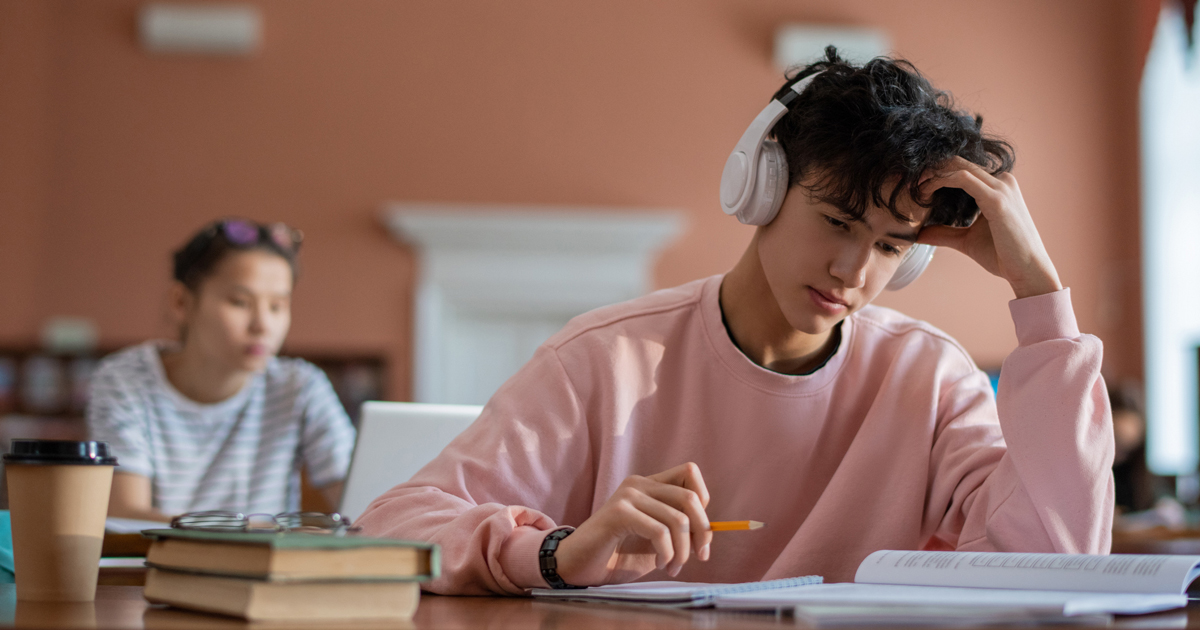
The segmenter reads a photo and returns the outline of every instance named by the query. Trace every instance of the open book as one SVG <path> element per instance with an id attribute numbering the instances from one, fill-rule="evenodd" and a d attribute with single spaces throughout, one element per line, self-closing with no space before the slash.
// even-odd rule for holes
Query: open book
<path id="1" fill-rule="evenodd" d="M 748 610 L 793 609 L 803 618 L 816 611 L 834 615 L 839 608 L 862 611 L 863 607 L 890 610 L 898 617 L 917 616 L 921 622 L 973 610 L 991 616 L 1042 618 L 1055 615 L 1141 614 L 1183 607 L 1187 602 L 1186 589 L 1199 573 L 1200 556 L 1136 555 L 1088 555 L 974 552 L 875 551 L 860 564 L 853 584 L 833 584 L 776 590 L 769 593 L 732 594 L 715 600 L 716 607 Z"/>
<path id="2" fill-rule="evenodd" d="M 1190 583 L 1200 574 L 1200 556 L 1166 555 L 1087 555 L 1024 553 L 885 551 L 874 552 L 861 563 L 855 577 L 855 583 L 1050 590 L 1122 593 L 1185 594 Z"/>
<path id="3" fill-rule="evenodd" d="M 1200 574 L 1200 556 L 1114 555 L 1109 556 L 1054 554 L 974 552 L 878 551 L 865 558 L 857 571 L 855 583 L 823 584 L 818 576 L 742 584 L 709 584 L 674 582 L 648 582 L 570 590 L 534 589 L 534 596 L 565 600 L 753 610 L 787 610 L 815 625 L 839 625 L 845 623 L 871 623 L 888 620 L 912 623 L 1026 622 L 1073 618 L 1095 621 L 1097 616 L 1152 613 L 1187 606 L 1186 587 Z"/>

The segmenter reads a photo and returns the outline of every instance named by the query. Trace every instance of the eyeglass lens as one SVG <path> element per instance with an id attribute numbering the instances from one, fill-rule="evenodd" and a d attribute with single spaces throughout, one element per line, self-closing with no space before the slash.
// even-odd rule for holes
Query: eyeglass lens
<path id="1" fill-rule="evenodd" d="M 206 511 L 188 513 L 172 518 L 171 527 L 181 529 L 196 529 L 226 531 L 240 531 L 245 529 L 246 523 L 245 516 L 239 513 L 224 511 Z"/>
<path id="2" fill-rule="evenodd" d="M 189 512 L 176 517 L 171 522 L 171 528 L 217 531 L 282 530 L 296 530 L 340 532 L 353 531 L 349 523 L 341 514 L 335 513 L 329 514 L 318 512 L 293 512 L 274 515 L 266 514 L 246 514 L 224 511 Z"/>

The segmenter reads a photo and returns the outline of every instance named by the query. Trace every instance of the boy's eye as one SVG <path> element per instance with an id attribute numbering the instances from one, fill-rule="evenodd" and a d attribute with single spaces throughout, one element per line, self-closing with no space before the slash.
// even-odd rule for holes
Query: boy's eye
<path id="1" fill-rule="evenodd" d="M 887 255 L 898 255 L 901 250 L 897 247 L 888 243 L 884 242 L 879 244 L 880 249 L 884 251 Z"/>
<path id="2" fill-rule="evenodd" d="M 830 216 L 826 215 L 825 220 L 832 226 L 839 229 L 848 229 L 848 224 L 842 221 Z"/>

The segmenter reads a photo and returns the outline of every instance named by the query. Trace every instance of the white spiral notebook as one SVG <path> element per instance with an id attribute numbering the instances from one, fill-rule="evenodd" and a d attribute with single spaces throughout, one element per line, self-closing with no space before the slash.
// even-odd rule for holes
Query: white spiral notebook
<path id="1" fill-rule="evenodd" d="M 679 608 L 698 608 L 710 606 L 720 597 L 741 593 L 760 592 L 818 584 L 823 582 L 822 576 L 804 576 L 768 581 L 730 584 L 693 583 L 673 581 L 660 581 L 601 586 L 582 589 L 533 589 L 532 596 L 552 600 L 652 605 Z"/>

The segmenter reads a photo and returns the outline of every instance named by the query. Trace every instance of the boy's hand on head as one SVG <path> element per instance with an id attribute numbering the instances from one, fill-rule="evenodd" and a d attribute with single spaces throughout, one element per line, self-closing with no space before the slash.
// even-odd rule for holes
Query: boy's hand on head
<path id="1" fill-rule="evenodd" d="M 605 504 L 559 544 L 556 556 L 559 576 L 570 585 L 586 586 L 627 582 L 638 578 L 656 568 L 666 570 L 671 576 L 676 576 L 693 552 L 704 562 L 708 559 L 712 534 L 705 511 L 710 497 L 696 464 L 688 463 L 648 477 L 632 476 L 626 478 Z"/>
<path id="2" fill-rule="evenodd" d="M 967 255 L 991 273 L 1008 280 L 1018 298 L 1035 296 L 1062 290 L 1062 285 L 1027 208 L 1015 177 L 1009 172 L 994 177 L 982 167 L 961 157 L 957 157 L 922 184 L 922 192 L 927 197 L 940 188 L 959 188 L 974 198 L 980 209 L 980 215 L 969 228 L 930 226 L 923 228 L 918 239 L 920 243 L 953 248 Z"/>

